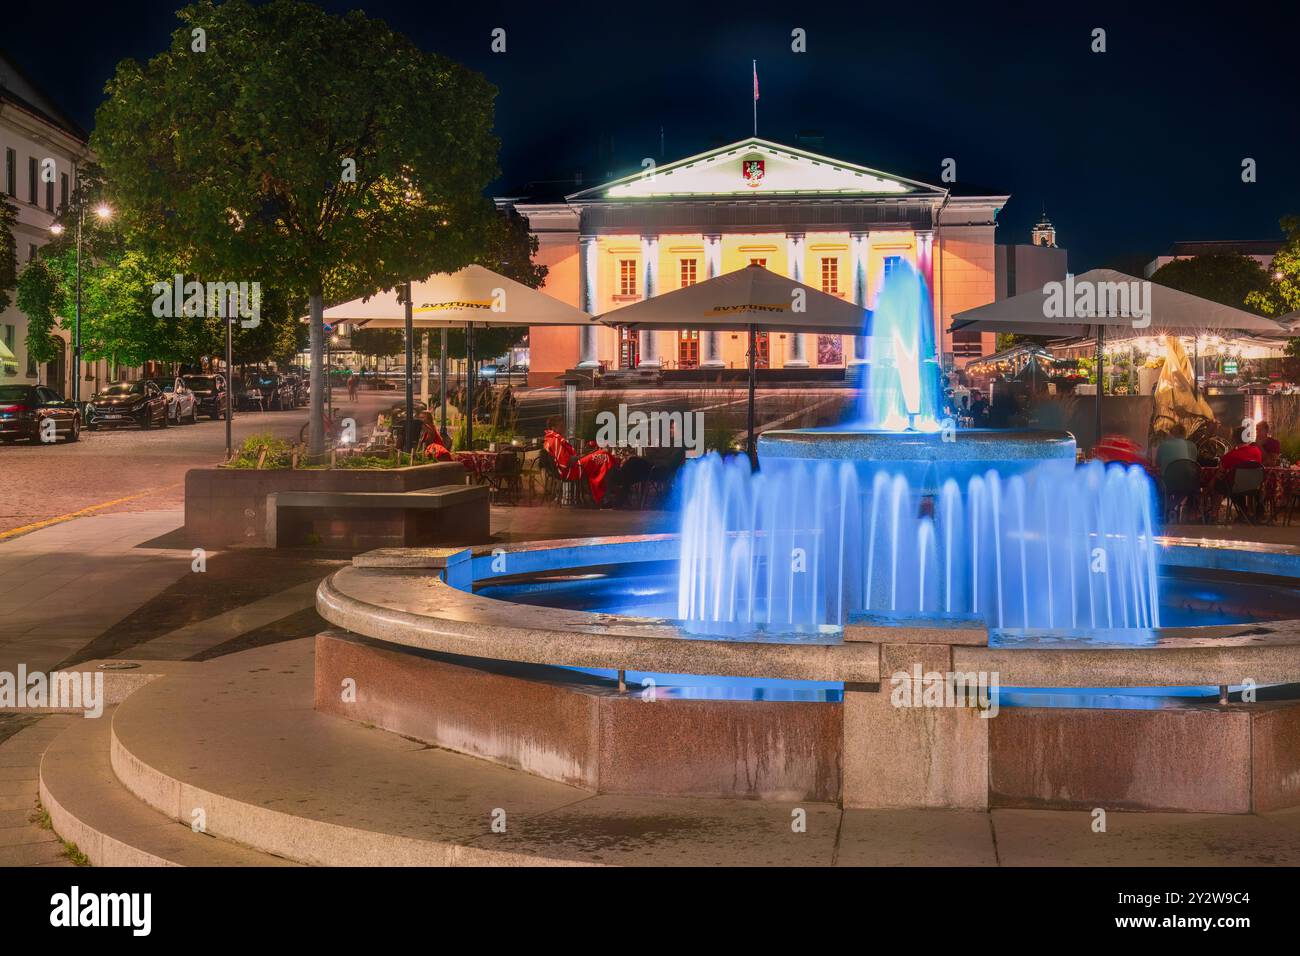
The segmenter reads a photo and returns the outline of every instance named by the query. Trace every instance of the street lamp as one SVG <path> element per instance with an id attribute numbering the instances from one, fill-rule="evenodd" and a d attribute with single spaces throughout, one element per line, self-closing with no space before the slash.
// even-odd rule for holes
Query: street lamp
<path id="1" fill-rule="evenodd" d="M 73 351 L 74 365 L 72 377 L 72 399 L 75 404 L 80 404 L 81 356 L 81 307 L 82 289 L 81 268 L 84 219 L 84 201 L 80 194 L 81 182 L 77 177 L 77 193 L 75 199 L 77 217 L 76 224 L 76 308 L 74 322 Z M 112 218 L 113 210 L 108 204 L 100 202 L 95 208 L 94 213 L 101 222 L 106 222 Z M 64 234 L 65 228 L 61 223 L 56 222 L 50 226 L 51 233 L 57 236 Z"/>

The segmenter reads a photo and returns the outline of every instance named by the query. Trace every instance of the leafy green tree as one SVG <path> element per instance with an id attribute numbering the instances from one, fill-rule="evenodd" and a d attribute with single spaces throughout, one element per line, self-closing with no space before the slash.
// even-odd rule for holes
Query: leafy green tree
<path id="1" fill-rule="evenodd" d="M 539 241 L 529 230 L 528 220 L 511 206 L 499 211 L 489 228 L 483 249 L 475 258 L 476 263 L 534 289 L 544 284 L 549 268 L 534 261 Z M 497 356 L 521 342 L 528 332 L 526 327 L 491 326 L 475 329 L 475 354 L 480 358 Z M 448 357 L 463 360 L 467 354 L 464 329 L 450 329 L 448 337 Z M 438 343 L 441 337 L 434 337 L 433 342 Z"/>
<path id="2" fill-rule="evenodd" d="M 405 347 L 405 332 L 400 329 L 377 329 L 362 328 L 352 331 L 350 338 L 352 350 L 364 356 L 376 359 L 401 354 Z"/>
<path id="3" fill-rule="evenodd" d="M 197 272 L 226 281 L 260 281 L 308 298 L 313 369 L 309 450 L 323 450 L 323 302 L 376 293 L 437 272 L 454 271 L 472 261 L 492 223 L 492 205 L 481 193 L 496 174 L 497 141 L 491 132 L 494 90 L 483 77 L 437 54 L 425 53 L 381 22 L 356 11 L 337 17 L 301 0 L 229 0 L 219 5 L 204 1 L 183 8 L 169 49 L 142 65 L 129 59 L 120 63 L 98 113 L 92 143 L 116 189 L 116 197 L 131 228 L 186 261 Z"/>
<path id="4" fill-rule="evenodd" d="M 1271 282 L 1267 289 L 1252 293 L 1249 299 L 1252 306 L 1264 314 L 1276 317 L 1289 313 L 1300 311 L 1300 216 L 1288 216 L 1281 219 L 1281 226 L 1287 238 L 1285 243 L 1274 257 L 1271 264 Z M 1292 356 L 1300 356 L 1300 338 L 1293 338 L 1288 341 L 1287 353 Z"/>
<path id="5" fill-rule="evenodd" d="M 14 230 L 17 220 L 17 208 L 5 198 L 0 197 L 0 311 L 4 311 L 10 303 L 10 292 L 16 285 L 18 272 L 17 259 L 17 247 Z"/>
<path id="6" fill-rule="evenodd" d="M 1247 301 L 1251 295 L 1268 289 L 1270 282 L 1268 273 L 1252 258 L 1236 254 L 1215 254 L 1174 260 L 1157 269 L 1150 278 L 1153 282 L 1226 305 L 1258 312 L 1258 308 Z"/>

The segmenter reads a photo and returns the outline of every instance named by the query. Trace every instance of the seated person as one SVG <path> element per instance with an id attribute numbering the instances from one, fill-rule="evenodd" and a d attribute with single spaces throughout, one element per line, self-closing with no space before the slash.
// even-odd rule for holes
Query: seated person
<path id="1" fill-rule="evenodd" d="M 1233 448 L 1220 459 L 1220 475 L 1217 485 L 1219 491 L 1224 494 L 1231 493 L 1236 469 L 1240 467 L 1262 467 L 1262 452 L 1258 445 L 1244 441 L 1244 429 L 1239 427 L 1233 430 Z"/>
<path id="2" fill-rule="evenodd" d="M 425 450 L 426 456 L 431 457 L 438 461 L 449 461 L 452 457 L 450 450 L 450 442 L 435 424 L 432 412 L 426 412 L 422 417 L 422 425 L 418 445 Z"/>
<path id="3" fill-rule="evenodd" d="M 1198 451 L 1195 445 L 1187 439 L 1185 427 L 1180 423 L 1176 423 L 1157 447 L 1156 454 L 1156 461 L 1157 471 L 1162 475 L 1170 462 L 1177 460 L 1186 460 L 1197 461 Z"/>
<path id="4" fill-rule="evenodd" d="M 553 418 L 548 420 L 543 439 L 543 448 L 553 459 L 561 476 L 568 481 L 577 478 L 580 472 L 576 451 L 571 443 L 554 427 L 559 423 Z"/>
<path id="5" fill-rule="evenodd" d="M 1260 448 L 1262 463 L 1264 467 L 1275 467 L 1281 463 L 1281 446 L 1279 441 L 1271 435 L 1271 426 L 1266 422 L 1259 422 L 1256 427 L 1256 436 L 1254 444 Z"/>
<path id="6" fill-rule="evenodd" d="M 1129 465 L 1139 465 L 1149 472 L 1153 469 L 1140 446 L 1125 436 L 1117 434 L 1108 434 L 1092 450 L 1092 457 L 1106 464 L 1118 463 Z"/>
<path id="7" fill-rule="evenodd" d="M 587 480 L 593 501 L 600 507 L 605 498 L 607 482 L 611 473 L 619 467 L 618 459 L 609 449 L 601 448 L 593 442 L 588 442 L 589 451 L 577 463 L 581 475 Z"/>

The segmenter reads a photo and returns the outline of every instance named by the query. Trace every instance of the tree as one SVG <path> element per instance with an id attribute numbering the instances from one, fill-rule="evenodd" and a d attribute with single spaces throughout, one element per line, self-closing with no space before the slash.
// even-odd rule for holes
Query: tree
<path id="1" fill-rule="evenodd" d="M 17 245 L 14 233 L 14 227 L 17 221 L 17 208 L 5 198 L 0 197 L 0 313 L 9 307 L 10 300 L 10 292 L 16 285 L 18 272 L 17 261 Z"/>
<path id="2" fill-rule="evenodd" d="M 1288 239 L 1274 257 L 1271 264 L 1272 280 L 1267 289 L 1252 293 L 1249 298 L 1251 305 L 1264 314 L 1276 317 L 1300 310 L 1300 216 L 1286 216 L 1279 221 Z M 1288 355 L 1300 357 L 1300 338 L 1291 338 L 1286 349 Z"/>
<path id="3" fill-rule="evenodd" d="M 531 233 L 528 220 L 511 206 L 500 210 L 488 229 L 483 249 L 475 258 L 476 263 L 531 288 L 539 288 L 545 281 L 549 267 L 533 261 L 539 245 L 536 236 Z M 527 327 L 488 326 L 475 329 L 475 354 L 481 358 L 499 355 L 520 342 L 526 334 Z M 463 360 L 467 354 L 465 335 L 463 329 L 450 329 L 448 337 L 448 356 Z"/>
<path id="4" fill-rule="evenodd" d="M 352 331 L 350 338 L 352 350 L 364 356 L 375 358 L 394 356 L 403 352 L 405 345 L 405 332 L 401 329 L 376 329 L 362 328 Z"/>
<path id="5" fill-rule="evenodd" d="M 1268 274 L 1254 259 L 1238 254 L 1214 254 L 1174 260 L 1157 269 L 1150 278 L 1153 282 L 1226 305 L 1259 313 L 1259 309 L 1247 302 L 1251 294 L 1267 290 L 1270 281 Z"/>
<path id="6" fill-rule="evenodd" d="M 143 65 L 130 60 L 120 63 L 98 113 L 92 143 L 115 186 L 125 217 L 139 233 L 178 253 L 197 271 L 228 281 L 260 281 L 305 295 L 309 303 L 312 376 L 310 451 L 323 451 L 323 304 L 326 297 L 351 298 L 397 287 L 408 280 L 460 268 L 472 261 L 492 220 L 492 208 L 481 192 L 496 174 L 496 140 L 491 133 L 494 88 L 481 76 L 441 56 L 423 52 L 382 22 L 355 11 L 336 17 L 299 0 L 205 2 L 182 8 L 170 48 Z"/>

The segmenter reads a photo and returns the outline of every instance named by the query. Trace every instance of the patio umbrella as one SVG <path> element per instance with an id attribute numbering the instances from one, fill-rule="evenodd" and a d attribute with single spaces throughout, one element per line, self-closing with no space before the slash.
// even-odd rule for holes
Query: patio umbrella
<path id="1" fill-rule="evenodd" d="M 1204 333 L 1275 339 L 1286 336 L 1288 330 L 1275 320 L 1108 269 L 1095 269 L 1077 276 L 1068 276 L 1053 289 L 1035 290 L 954 314 L 950 331 L 1006 332 L 1063 339 L 1096 338 L 1098 375 L 1096 410 L 1097 436 L 1101 436 L 1102 354 L 1104 339 L 1142 338 L 1159 335 L 1198 335 Z M 1079 298 L 1091 294 L 1090 301 Z"/>
<path id="2" fill-rule="evenodd" d="M 637 330 L 665 330 L 694 329 L 713 331 L 745 331 L 748 335 L 748 382 L 747 447 L 751 460 L 756 462 L 755 434 L 756 344 L 758 331 L 863 335 L 867 314 L 864 308 L 772 272 L 754 263 L 747 267 L 602 314 L 599 319 L 607 324 Z"/>
<path id="3" fill-rule="evenodd" d="M 553 297 L 479 265 L 471 265 L 454 273 L 434 275 L 424 280 L 410 283 L 409 312 L 395 289 L 330 307 L 324 313 L 325 323 L 346 322 L 366 328 L 405 328 L 410 343 L 411 330 L 465 326 L 467 335 L 467 441 L 471 447 L 475 388 L 473 338 L 474 326 L 586 326 L 596 323 L 588 314 Z M 406 377 L 408 394 L 407 421 L 411 422 L 412 410 L 413 371 L 409 345 Z M 446 423 L 446 385 L 444 377 L 440 384 L 442 403 L 442 423 Z"/>

